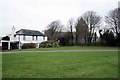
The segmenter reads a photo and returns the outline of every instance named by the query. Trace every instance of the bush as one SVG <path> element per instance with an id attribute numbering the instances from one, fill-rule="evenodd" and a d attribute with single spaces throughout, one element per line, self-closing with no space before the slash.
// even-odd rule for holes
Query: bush
<path id="1" fill-rule="evenodd" d="M 24 49 L 32 48 L 36 48 L 36 44 L 32 43 L 27 43 L 23 44 L 21 48 Z"/>
<path id="2" fill-rule="evenodd" d="M 53 41 L 43 41 L 45 42 L 41 42 L 39 47 L 47 48 L 52 47 L 60 47 L 58 43 L 59 42 Z"/>

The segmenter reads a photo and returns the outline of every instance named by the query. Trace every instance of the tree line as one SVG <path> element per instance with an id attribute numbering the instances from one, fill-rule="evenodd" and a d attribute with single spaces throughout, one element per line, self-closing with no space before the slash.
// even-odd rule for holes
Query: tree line
<path id="1" fill-rule="evenodd" d="M 68 22 L 67 29 L 67 31 L 63 31 L 65 28 L 63 24 L 58 20 L 52 22 L 48 25 L 46 30 L 43 32 L 48 36 L 48 40 L 57 41 L 61 44 L 60 45 L 66 46 L 71 45 L 71 46 L 76 45 L 96 45 L 113 46 L 118 46 L 120 43 L 120 8 L 116 8 L 116 9 L 109 11 L 109 12 L 105 17 L 105 21 L 104 21 L 106 25 L 105 27 L 104 25 L 104 29 L 102 25 L 101 26 L 102 21 L 102 17 L 96 12 L 92 11 L 88 11 L 86 12 L 76 20 L 76 21 L 71 18 Z"/>

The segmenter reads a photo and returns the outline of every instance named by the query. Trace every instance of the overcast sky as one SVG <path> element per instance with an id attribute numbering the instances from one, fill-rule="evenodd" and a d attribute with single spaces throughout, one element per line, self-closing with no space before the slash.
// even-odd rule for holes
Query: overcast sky
<path id="1" fill-rule="evenodd" d="M 118 7 L 118 1 L 120 0 L 0 0 L 0 36 L 3 36 L 7 34 L 10 34 L 12 26 L 15 26 L 16 30 L 23 29 L 27 29 L 43 31 L 46 27 L 49 24 L 53 21 L 56 20 L 60 20 L 65 26 L 67 23 L 67 22 L 70 18 L 74 18 L 75 19 L 82 15 L 84 12 L 93 10 L 94 11 L 98 13 L 98 14 L 102 16 L 106 15 L 107 12 L 114 9 Z"/>

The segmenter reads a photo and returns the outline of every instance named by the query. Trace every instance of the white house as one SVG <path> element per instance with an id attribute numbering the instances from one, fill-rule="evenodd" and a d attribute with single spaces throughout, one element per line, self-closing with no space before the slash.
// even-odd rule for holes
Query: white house
<path id="1" fill-rule="evenodd" d="M 0 37 L 0 50 L 1 52 L 2 45 L 1 41 L 2 37 Z"/>
<path id="2" fill-rule="evenodd" d="M 39 44 L 44 41 L 47 41 L 47 36 L 46 36 L 42 33 L 38 31 L 35 30 L 21 29 L 17 31 L 16 32 L 15 27 L 13 27 L 11 33 L 8 37 L 11 39 L 9 40 L 5 41 L 7 40 L 2 40 L 1 43 L 7 42 L 8 44 L 8 49 L 11 49 L 9 48 L 13 46 L 10 44 L 12 44 L 16 43 L 18 46 L 20 50 L 21 48 L 21 46 L 25 43 L 33 43 L 37 45 L 38 48 L 39 46 Z"/>

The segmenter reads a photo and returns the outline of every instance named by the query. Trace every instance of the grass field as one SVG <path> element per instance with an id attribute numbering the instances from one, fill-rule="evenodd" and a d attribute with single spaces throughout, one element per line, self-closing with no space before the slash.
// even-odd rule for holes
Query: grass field
<path id="1" fill-rule="evenodd" d="M 51 53 L 27 53 L 9 54 L 4 54 L 2 55 L 3 69 L 3 78 L 117 78 L 118 76 L 118 52 L 116 51 L 112 51 L 114 52 L 75 52 L 67 53 L 69 52 L 55 53 L 57 52 Z M 88 49 L 87 46 L 86 49 Z M 74 48 L 76 49 L 75 46 Z M 91 49 L 90 47 L 89 49 Z M 101 49 L 100 47 L 99 49 Z"/>

